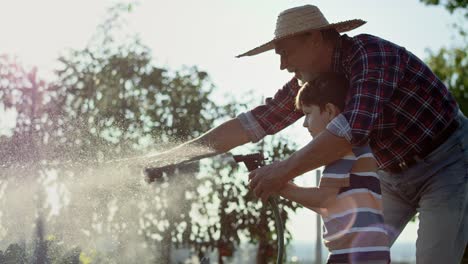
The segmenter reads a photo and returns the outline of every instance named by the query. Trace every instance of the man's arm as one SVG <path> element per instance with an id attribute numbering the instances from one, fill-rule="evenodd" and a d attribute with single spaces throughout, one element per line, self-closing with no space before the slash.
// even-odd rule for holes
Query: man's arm
<path id="1" fill-rule="evenodd" d="M 352 146 L 345 138 L 336 136 L 327 130 L 321 133 L 308 144 L 293 154 L 285 160 L 277 162 L 267 166 L 262 167 L 254 171 L 249 174 L 250 182 L 250 188 L 254 190 L 256 196 L 261 198 L 264 202 L 272 194 L 277 192 L 284 187 L 285 184 L 292 179 L 306 172 L 330 163 L 339 159 L 351 151 L 352 151 Z"/>
<path id="2" fill-rule="evenodd" d="M 250 140 L 245 130 L 237 118 L 233 118 L 212 129 L 200 136 L 192 140 L 188 141 L 168 150 L 147 155 L 146 156 L 133 158 L 134 161 L 140 165 L 148 167 L 159 167 L 174 164 L 193 159 L 220 154 L 228 151 L 236 147 L 244 144 L 250 141 Z"/>
<path id="3" fill-rule="evenodd" d="M 352 146 L 345 138 L 337 136 L 326 130 L 322 131 L 315 139 L 299 150 L 293 153 L 289 158 L 284 161 L 287 171 L 289 172 L 286 177 L 288 181 L 306 172 L 331 163 L 339 159 L 352 151 Z"/>
<path id="4" fill-rule="evenodd" d="M 202 146 L 207 147 L 219 153 L 223 153 L 228 151 L 236 147 L 244 144 L 250 142 L 250 140 L 246 132 L 242 126 L 238 118 L 233 118 L 210 130 L 199 137 L 188 142 L 182 145 L 191 146 Z"/>
<path id="5" fill-rule="evenodd" d="M 282 88 L 278 90 L 272 98 L 266 98 L 265 102 L 247 112 L 240 114 L 238 118 L 246 131 L 250 140 L 253 142 L 257 142 L 266 136 L 275 134 L 293 123 L 303 116 L 302 111 L 296 111 L 295 106 L 295 98 L 300 87 L 296 78 L 293 78 L 282 87 Z"/>

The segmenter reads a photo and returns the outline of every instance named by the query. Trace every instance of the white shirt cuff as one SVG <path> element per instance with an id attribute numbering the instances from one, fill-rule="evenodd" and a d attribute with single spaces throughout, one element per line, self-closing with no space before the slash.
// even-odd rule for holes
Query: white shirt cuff
<path id="1" fill-rule="evenodd" d="M 265 131 L 260 125 L 255 118 L 251 112 L 250 111 L 248 112 L 242 113 L 237 116 L 237 117 L 240 121 L 242 126 L 247 133 L 252 143 L 258 142 L 266 136 L 266 132 Z"/>

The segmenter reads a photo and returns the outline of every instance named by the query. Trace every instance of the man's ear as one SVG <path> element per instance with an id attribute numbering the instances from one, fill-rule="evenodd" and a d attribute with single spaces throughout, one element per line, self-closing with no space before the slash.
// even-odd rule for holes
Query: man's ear
<path id="1" fill-rule="evenodd" d="M 329 122 L 337 116 L 340 112 L 340 111 L 337 106 L 331 103 L 327 103 L 325 106 L 325 112 L 326 110 L 328 120 L 327 121 Z"/>

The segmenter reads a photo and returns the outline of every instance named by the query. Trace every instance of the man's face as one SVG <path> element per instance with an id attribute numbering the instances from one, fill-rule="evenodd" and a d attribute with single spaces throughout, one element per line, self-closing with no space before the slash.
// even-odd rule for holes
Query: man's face
<path id="1" fill-rule="evenodd" d="M 320 31 L 315 31 L 307 34 L 300 35 L 284 39 L 275 43 L 275 51 L 281 58 L 281 62 L 280 69 L 282 70 L 286 69 L 290 72 L 295 74 L 295 77 L 304 82 L 309 81 L 313 76 L 316 73 L 327 71 L 327 62 L 324 50 L 324 43 Z"/>

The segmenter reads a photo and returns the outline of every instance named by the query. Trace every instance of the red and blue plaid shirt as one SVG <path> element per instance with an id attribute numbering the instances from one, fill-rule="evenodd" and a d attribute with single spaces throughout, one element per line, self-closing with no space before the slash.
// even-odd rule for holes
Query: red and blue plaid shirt
<path id="1" fill-rule="evenodd" d="M 369 143 L 381 169 L 399 163 L 409 156 L 416 155 L 454 119 L 458 110 L 458 105 L 446 87 L 422 61 L 404 48 L 374 36 L 364 34 L 353 37 L 343 35 L 333 54 L 333 71 L 342 73 L 351 81 L 344 111 L 326 127 L 333 134 L 344 137 L 353 145 L 357 146 Z M 295 110 L 294 99 L 300 87 L 294 77 L 280 89 L 273 98 L 267 98 L 266 103 L 238 116 L 253 142 L 258 141 L 268 134 L 274 134 L 298 120 L 303 114 Z"/>

